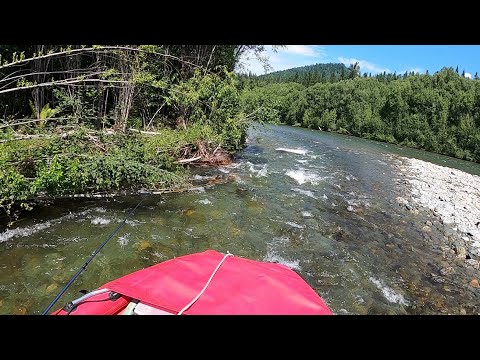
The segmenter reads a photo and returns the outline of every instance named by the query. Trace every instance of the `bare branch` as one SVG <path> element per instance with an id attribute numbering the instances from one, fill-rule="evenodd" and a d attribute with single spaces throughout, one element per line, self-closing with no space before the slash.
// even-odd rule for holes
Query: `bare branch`
<path id="1" fill-rule="evenodd" d="M 194 67 L 201 67 L 201 66 L 184 60 L 177 57 L 169 54 L 152 51 L 147 51 L 143 49 L 133 47 L 125 46 L 100 46 L 98 47 L 93 47 L 61 51 L 44 55 L 28 58 L 0 66 L 0 70 L 8 67 L 15 66 L 35 60 L 48 58 L 56 56 L 67 55 L 71 56 L 72 55 L 79 54 L 85 52 L 95 52 L 109 50 L 123 50 L 134 51 L 157 55 L 177 60 L 190 65 Z"/>
<path id="2" fill-rule="evenodd" d="M 0 83 L 10 80 L 14 80 L 27 77 L 27 76 L 44 75 L 58 74 L 71 73 L 88 72 L 92 70 L 86 69 L 71 69 L 73 70 L 52 71 L 38 72 L 34 72 L 15 76 L 9 77 L 11 76 L 8 76 L 2 79 L 0 79 Z M 102 74 L 98 72 L 97 72 L 96 74 Z M 117 74 L 113 74 L 111 75 L 115 75 Z M 11 75 L 14 73 L 10 74 Z"/>
<path id="3" fill-rule="evenodd" d="M 193 162 L 198 160 L 202 158 L 202 156 L 196 156 L 198 157 L 194 157 L 189 159 L 184 159 L 176 161 L 176 163 L 182 164 L 187 163 Z"/>
<path id="4" fill-rule="evenodd" d="M 9 124 L 0 125 L 0 129 L 14 126 L 27 124 L 36 122 L 47 121 L 52 121 L 69 120 L 72 118 L 70 117 L 60 117 L 56 118 L 50 117 L 52 118 L 40 119 L 19 119 L 23 121 L 21 121 L 8 123 Z M 85 119 L 97 119 L 97 117 L 85 117 L 83 116 L 80 118 Z M 110 119 L 112 118 L 108 118 L 106 119 Z"/>
<path id="5" fill-rule="evenodd" d="M 114 80 L 92 79 L 78 79 L 76 80 L 67 79 L 63 80 L 50 82 L 31 85 L 20 87 L 12 88 L 0 91 L 0 94 L 6 93 L 14 91 L 35 88 L 42 87 L 68 85 L 78 83 L 86 82 L 107 83 L 118 83 L 127 84 L 130 82 L 123 80 Z"/>

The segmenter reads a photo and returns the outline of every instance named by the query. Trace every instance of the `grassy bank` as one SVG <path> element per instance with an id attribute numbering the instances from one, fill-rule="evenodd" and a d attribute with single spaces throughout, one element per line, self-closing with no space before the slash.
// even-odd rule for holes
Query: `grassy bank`
<path id="1" fill-rule="evenodd" d="M 71 129 L 59 127 L 52 131 L 20 136 L 11 133 L 3 135 L 0 145 L 0 207 L 12 217 L 17 209 L 31 209 L 34 204 L 42 199 L 52 199 L 63 196 L 84 195 L 122 190 L 168 190 L 188 187 L 188 167 L 192 165 L 213 165 L 227 162 L 235 149 L 227 145 L 232 139 L 221 133 L 215 132 L 209 125 L 193 125 L 186 129 L 176 130 L 166 128 L 145 132 L 133 129 L 124 133 L 111 130 L 100 131 L 82 127 Z"/>

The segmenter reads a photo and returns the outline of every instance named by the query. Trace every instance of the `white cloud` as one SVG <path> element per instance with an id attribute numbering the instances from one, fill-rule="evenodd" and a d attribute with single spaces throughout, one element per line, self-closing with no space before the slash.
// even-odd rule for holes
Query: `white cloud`
<path id="1" fill-rule="evenodd" d="M 315 46 L 309 45 L 288 45 L 284 48 L 280 48 L 279 51 L 311 57 L 319 55 Z"/>
<path id="2" fill-rule="evenodd" d="M 362 60 L 354 58 L 350 58 L 338 57 L 338 61 L 339 61 L 347 66 L 347 67 L 357 62 L 359 63 L 361 73 L 368 72 L 366 73 L 370 72 L 373 74 L 381 73 L 385 72 L 387 73 L 391 73 L 390 69 L 377 65 L 365 60 Z"/>
<path id="3" fill-rule="evenodd" d="M 271 67 L 269 71 L 278 71 L 312 64 L 321 62 L 325 57 L 325 52 L 323 46 L 309 45 L 288 45 L 276 48 L 276 52 L 271 45 L 266 45 L 265 50 L 260 56 L 267 58 L 268 62 Z M 242 66 L 237 66 L 237 71 L 242 72 L 251 72 L 258 75 L 266 73 L 262 63 L 256 59 L 253 53 L 248 51 L 242 55 L 241 62 Z"/>
<path id="4" fill-rule="evenodd" d="M 471 79 L 472 77 L 472 75 L 470 73 L 466 72 L 465 71 L 464 77 L 467 78 Z"/>
<path id="5" fill-rule="evenodd" d="M 237 65 L 237 71 L 242 73 L 246 73 L 250 72 L 257 75 L 263 74 L 265 73 L 265 69 L 263 64 L 255 58 L 253 57 L 244 57 L 240 60 L 240 64 Z"/>

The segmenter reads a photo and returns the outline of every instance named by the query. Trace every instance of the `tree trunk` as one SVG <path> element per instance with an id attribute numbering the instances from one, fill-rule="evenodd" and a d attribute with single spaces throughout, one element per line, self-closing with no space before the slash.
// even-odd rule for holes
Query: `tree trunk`
<path id="1" fill-rule="evenodd" d="M 45 89 L 42 87 L 37 87 L 32 90 L 32 95 L 35 115 L 37 119 L 40 119 L 42 110 L 45 104 Z M 32 72 L 37 73 L 44 73 L 48 71 L 48 67 L 50 60 L 49 58 L 44 59 L 40 58 L 34 60 L 32 64 Z M 35 51 L 38 55 L 46 53 L 50 47 L 43 45 L 35 45 Z M 43 83 L 45 80 L 46 74 L 35 74 L 33 77 L 33 81 L 38 84 Z"/>

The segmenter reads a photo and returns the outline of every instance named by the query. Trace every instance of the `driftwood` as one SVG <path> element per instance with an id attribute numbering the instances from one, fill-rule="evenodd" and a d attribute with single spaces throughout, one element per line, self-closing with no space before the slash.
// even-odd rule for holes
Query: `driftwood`
<path id="1" fill-rule="evenodd" d="M 202 158 L 202 156 L 198 156 L 196 157 L 195 157 L 187 159 L 178 160 L 176 163 L 182 164 L 187 163 L 193 162 L 198 160 Z"/>
<path id="2" fill-rule="evenodd" d="M 153 135 L 161 135 L 161 133 L 157 132 L 143 131 L 131 128 L 129 128 L 130 131 L 144 134 Z"/>
<path id="3" fill-rule="evenodd" d="M 6 139 L 0 140 L 0 143 L 2 143 L 19 140 L 34 139 L 46 138 L 50 138 L 52 136 L 46 135 L 21 135 L 11 139 Z"/>

